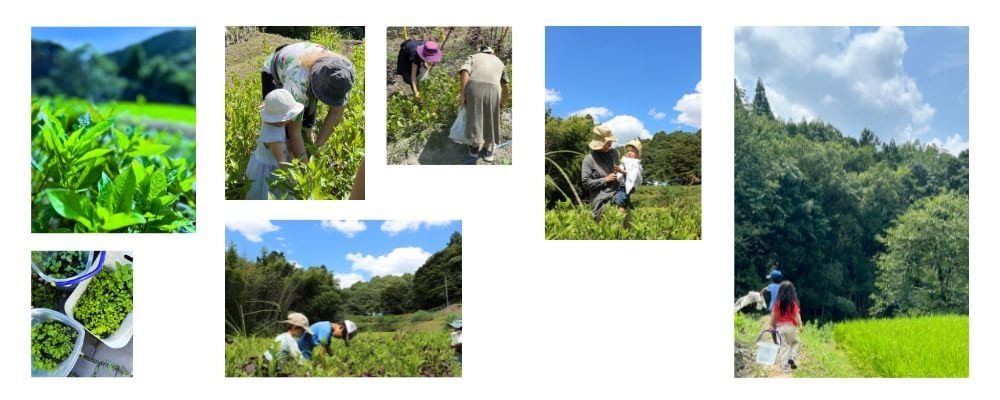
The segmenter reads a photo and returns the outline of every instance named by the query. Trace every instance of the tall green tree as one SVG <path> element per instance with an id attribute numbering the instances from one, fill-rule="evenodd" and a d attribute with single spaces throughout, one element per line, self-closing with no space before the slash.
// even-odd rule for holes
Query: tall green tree
<path id="1" fill-rule="evenodd" d="M 765 88 L 760 78 L 758 78 L 756 85 L 754 98 L 752 104 L 752 111 L 754 115 L 766 117 L 770 119 L 774 119 L 774 117 L 767 97 Z"/>
<path id="2" fill-rule="evenodd" d="M 871 310 L 874 315 L 920 315 L 944 313 L 968 314 L 968 270 L 969 204 L 968 197 L 954 192 L 947 192 L 936 196 L 920 200 L 898 218 L 879 240 L 887 249 L 875 257 L 878 270 L 875 285 L 878 290 L 871 296 L 875 302 Z"/>

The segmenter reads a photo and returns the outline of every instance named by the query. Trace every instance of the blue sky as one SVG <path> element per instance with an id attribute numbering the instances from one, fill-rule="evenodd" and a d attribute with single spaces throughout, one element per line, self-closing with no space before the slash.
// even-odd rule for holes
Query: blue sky
<path id="1" fill-rule="evenodd" d="M 917 141 L 933 144 L 955 154 L 968 147 L 968 29 L 963 27 L 745 27 L 736 29 L 735 42 L 736 78 L 751 96 L 758 77 L 763 79 L 773 111 L 785 120 L 820 119 L 835 125 L 846 135 L 857 137 L 863 128 L 869 127 L 884 141 Z"/>
<path id="2" fill-rule="evenodd" d="M 340 281 L 342 287 L 348 287 L 356 281 L 367 281 L 374 276 L 397 275 L 415 271 L 434 253 L 446 247 L 453 232 L 462 232 L 461 221 L 403 221 L 399 220 L 381 221 L 374 220 L 284 221 L 255 220 L 251 221 L 231 221 L 226 224 L 226 246 L 234 242 L 240 254 L 252 260 L 259 256 L 262 248 L 283 252 L 287 259 L 302 267 L 325 265 Z"/>
<path id="3" fill-rule="evenodd" d="M 647 137 L 660 131 L 670 132 L 676 130 L 695 131 L 701 127 L 701 105 L 699 85 L 701 80 L 701 27 L 546 27 L 546 105 L 558 116 L 567 116 L 577 113 L 587 113 L 611 127 L 621 143 L 633 137 Z"/>
<path id="4" fill-rule="evenodd" d="M 91 44 L 101 53 L 116 51 L 164 32 L 176 29 L 194 29 L 191 28 L 154 27 L 32 27 L 32 39 L 52 41 L 60 44 L 69 49 L 75 49 L 87 43 Z"/>

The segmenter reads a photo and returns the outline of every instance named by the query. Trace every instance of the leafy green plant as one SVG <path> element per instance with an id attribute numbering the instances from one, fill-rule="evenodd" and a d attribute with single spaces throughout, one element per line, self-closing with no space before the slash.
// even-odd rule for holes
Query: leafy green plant
<path id="1" fill-rule="evenodd" d="M 37 251 L 32 253 L 32 261 L 38 266 L 42 273 L 56 279 L 64 279 L 78 275 L 87 269 L 88 252 L 82 251 Z"/>
<path id="2" fill-rule="evenodd" d="M 312 359 L 301 364 L 285 363 L 280 370 L 272 363 L 264 363 L 262 355 L 268 349 L 275 355 L 274 340 L 269 338 L 238 336 L 226 346 L 226 376 L 350 376 L 373 377 L 439 377 L 461 376 L 461 364 L 455 359 L 448 332 L 401 332 L 387 333 L 366 331 L 351 340 L 349 347 L 336 343 L 330 347 L 332 351 L 328 352 L 322 347 L 315 348 Z"/>
<path id="3" fill-rule="evenodd" d="M 117 262 L 115 268 L 106 268 L 96 275 L 87 287 L 73 311 L 74 318 L 82 323 L 93 334 L 102 338 L 106 338 L 118 330 L 121 324 L 133 308 L 133 273 L 131 264 L 122 265 Z"/>
<path id="4" fill-rule="evenodd" d="M 32 105 L 32 232 L 190 232 L 195 230 L 195 174 L 193 141 L 180 134 L 148 130 L 141 126 L 129 126 L 118 121 L 114 112 L 102 113 L 92 105 L 71 101 L 35 98 Z"/>
<path id="5" fill-rule="evenodd" d="M 275 178 L 272 183 L 277 191 L 286 193 L 288 199 L 346 199 L 350 194 L 356 174 L 364 157 L 365 45 L 359 45 L 351 50 L 350 57 L 355 67 L 355 84 L 349 96 L 342 121 L 336 128 L 327 142 L 318 149 L 307 140 L 307 151 L 311 156 L 308 162 L 293 160 L 275 172 Z M 260 131 L 260 116 L 258 107 L 260 103 L 261 86 L 259 74 L 246 77 L 234 77 L 226 89 L 226 199 L 244 199 L 252 183 L 245 178 L 246 166 L 257 145 L 256 141 Z M 330 30 L 313 30 L 312 41 L 334 49 L 346 50 L 339 35 Z M 317 130 L 328 110 L 327 106 L 321 102 L 317 111 Z M 261 59 L 270 51 L 274 49 L 263 49 Z"/>
<path id="6" fill-rule="evenodd" d="M 38 308 L 57 309 L 60 301 L 60 292 L 53 285 L 46 282 L 39 277 L 32 270 L 31 279 L 31 304 L 32 308 Z"/>
<path id="7" fill-rule="evenodd" d="M 424 310 L 417 310 L 411 317 L 411 322 L 429 321 L 433 319 L 433 315 L 429 312 Z"/>
<path id="8" fill-rule="evenodd" d="M 50 371 L 57 369 L 59 364 L 65 360 L 74 350 L 78 332 L 71 327 L 56 321 L 49 320 L 32 326 L 32 343 L 31 347 L 32 359 L 32 369 Z"/>
<path id="9" fill-rule="evenodd" d="M 623 211 L 612 205 L 607 206 L 599 223 L 593 220 L 589 206 L 576 206 L 568 202 L 559 202 L 554 209 L 545 210 L 546 239 L 595 240 L 663 240 L 667 239 L 696 240 L 701 238 L 701 212 L 699 187 L 687 187 L 679 188 L 679 193 L 665 195 L 656 193 L 674 189 L 640 187 L 640 191 L 632 195 L 634 207 L 631 218 Z"/>

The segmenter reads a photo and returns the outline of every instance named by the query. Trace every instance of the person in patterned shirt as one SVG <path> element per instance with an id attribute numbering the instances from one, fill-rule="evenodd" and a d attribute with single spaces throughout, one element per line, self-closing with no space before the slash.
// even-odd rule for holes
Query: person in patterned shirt
<path id="1" fill-rule="evenodd" d="M 318 148 L 324 145 L 329 139 L 334 128 L 341 122 L 349 94 L 354 85 L 355 77 L 355 69 L 353 64 L 347 57 L 333 52 L 318 44 L 307 42 L 299 42 L 281 46 L 266 57 L 262 67 L 262 97 L 266 97 L 269 92 L 278 88 L 288 90 L 296 101 L 305 105 L 305 111 L 285 126 L 289 151 L 293 157 L 308 160 L 304 141 L 308 140 Z M 314 131 L 318 101 L 322 102 L 330 107 L 318 131 Z"/>

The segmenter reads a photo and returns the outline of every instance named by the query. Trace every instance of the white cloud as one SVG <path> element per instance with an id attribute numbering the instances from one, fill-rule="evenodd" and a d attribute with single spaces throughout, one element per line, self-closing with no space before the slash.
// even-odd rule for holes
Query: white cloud
<path id="1" fill-rule="evenodd" d="M 432 254 L 418 247 L 404 247 L 394 249 L 387 254 L 375 256 L 371 255 L 364 255 L 360 253 L 350 253 L 345 256 L 346 260 L 352 262 L 352 270 L 368 272 L 372 276 L 401 275 L 414 272 L 425 263 Z"/>
<path id="2" fill-rule="evenodd" d="M 937 138 L 930 140 L 928 144 L 948 152 L 956 156 L 963 151 L 969 148 L 969 142 L 962 139 L 961 135 L 956 133 L 950 136 L 943 142 Z"/>
<path id="3" fill-rule="evenodd" d="M 620 145 L 632 139 L 635 138 L 647 139 L 651 137 L 650 133 L 644 126 L 643 122 L 634 116 L 626 115 L 620 115 L 615 117 L 603 124 L 611 129 Z"/>
<path id="4" fill-rule="evenodd" d="M 285 237 L 284 237 L 278 236 L 280 237 L 276 237 L 276 240 L 282 242 L 284 242 L 286 240 Z"/>
<path id="5" fill-rule="evenodd" d="M 299 269 L 300 269 L 304 268 L 302 264 L 301 264 L 296 260 L 289 259 L 288 262 L 294 266 L 294 268 Z"/>
<path id="6" fill-rule="evenodd" d="M 356 220 L 321 220 L 321 226 L 325 229 L 332 229 L 340 232 L 350 238 L 353 238 L 355 234 L 365 231 L 367 227 L 364 222 Z"/>
<path id="7" fill-rule="evenodd" d="M 385 220 L 381 226 L 381 231 L 386 232 L 393 236 L 404 231 L 416 231 L 422 226 L 428 228 L 447 225 L 452 222 L 448 220 Z"/>
<path id="8" fill-rule="evenodd" d="M 333 275 L 339 281 L 340 288 L 344 289 L 348 288 L 354 284 L 358 282 L 364 281 L 364 278 L 359 274 L 355 272 L 347 273 L 340 273 L 334 272 Z"/>
<path id="9" fill-rule="evenodd" d="M 666 113 L 662 112 L 658 112 L 655 107 L 654 107 L 649 110 L 648 115 L 656 120 L 661 120 L 666 118 Z"/>
<path id="10" fill-rule="evenodd" d="M 570 116 L 579 116 L 590 115 L 596 123 L 603 119 L 608 118 L 613 116 L 615 114 L 607 108 L 603 107 L 586 107 L 588 108 L 581 109 L 571 113 Z"/>
<path id="11" fill-rule="evenodd" d="M 553 104 L 558 102 L 562 100 L 561 96 L 557 90 L 553 89 L 545 88 L 545 104 Z"/>
<path id="12" fill-rule="evenodd" d="M 680 112 L 679 116 L 673 122 L 679 123 L 697 128 L 701 128 L 702 92 L 702 84 L 700 80 L 695 87 L 695 93 L 686 94 L 676 102 L 673 110 Z"/>
<path id="13" fill-rule="evenodd" d="M 903 31 L 893 26 L 860 33 L 847 28 L 754 27 L 737 29 L 735 37 L 736 70 L 739 82 L 752 84 L 747 88 L 747 96 L 753 97 L 753 84 L 761 77 L 765 85 L 772 111 L 781 118 L 795 120 L 820 118 L 835 125 L 846 134 L 856 136 L 866 125 L 886 141 L 893 139 L 911 140 L 930 132 L 936 109 L 924 99 L 917 82 L 904 68 L 904 59 L 908 48 Z M 952 60 L 952 64 L 960 64 L 960 60 Z"/>
<path id="14" fill-rule="evenodd" d="M 262 235 L 279 230 L 278 226 L 274 225 L 268 220 L 260 220 L 256 221 L 230 221 L 226 223 L 226 228 L 232 231 L 236 231 L 243 235 L 248 240 L 252 242 L 258 243 L 262 242 Z"/>

